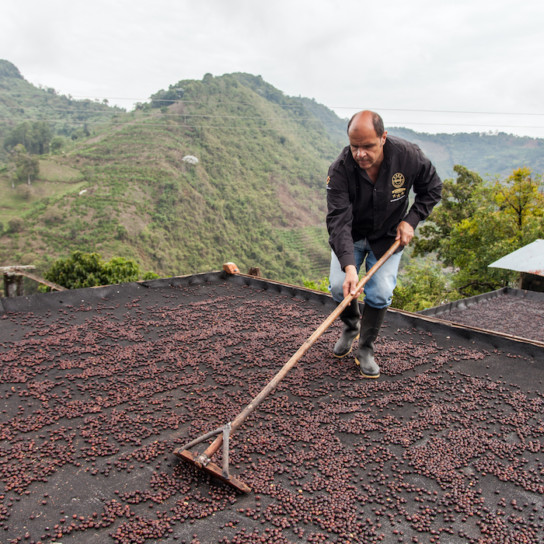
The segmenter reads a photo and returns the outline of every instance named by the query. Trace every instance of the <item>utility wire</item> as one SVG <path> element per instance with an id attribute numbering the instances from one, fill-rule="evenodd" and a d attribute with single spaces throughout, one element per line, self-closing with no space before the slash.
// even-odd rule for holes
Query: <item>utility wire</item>
<path id="1" fill-rule="evenodd" d="M 459 123 L 445 122 L 423 121 L 388 121 L 388 127 L 393 128 L 406 128 L 410 126 L 430 126 L 453 127 L 476 127 L 492 129 L 505 129 L 509 128 L 532 129 L 544 129 L 543 125 L 496 124 L 472 122 Z M 136 122 L 127 121 L 127 125 L 133 127 L 156 127 L 175 126 L 189 128 L 218 128 L 236 130 L 246 130 L 254 125 L 250 125 L 239 127 L 218 124 L 212 125 L 177 123 L 174 125 L 166 125 L 162 123 Z M 51 123 L 60 122 L 68 122 L 73 126 L 89 124 L 93 126 L 104 126 L 115 124 L 114 119 L 108 122 L 100 121 L 93 121 L 92 119 L 80 120 L 68 120 L 64 118 L 48 118 L 40 117 L 38 118 L 25 118 L 25 121 L 45 121 Z M 254 120 L 261 120 L 257 125 L 259 129 L 280 130 L 278 127 L 264 127 L 265 121 L 284 120 L 292 121 L 288 118 L 233 117 L 233 119 Z M 308 121 L 312 123 L 318 124 L 320 120 L 311 118 L 301 118 L 296 121 Z M 200 116 L 210 119 L 225 119 L 231 117 L 223 116 Z M 304 127 L 290 128 L 285 126 L 280 129 L 289 131 L 298 130 Z M 7 122 L 12 121 L 12 119 L 0 118 L 0 122 Z M 192 117 L 182 115 L 177 118 Z"/>
<path id="2" fill-rule="evenodd" d="M 110 124 L 105 122 L 93 121 L 93 117 L 137 114 L 138 110 L 131 112 L 108 110 L 90 110 L 86 108 L 73 108 L 51 107 L 52 112 L 85 116 L 87 119 L 67 119 L 63 117 L 53 117 L 45 115 L 24 117 L 24 121 L 46 121 L 52 123 L 68 122 L 72 124 L 83 124 L 90 122 L 93 126 Z M 288 117 L 269 117 L 242 115 L 230 115 L 187 113 L 160 113 L 155 110 L 162 119 L 204 119 L 211 120 L 215 119 L 236 120 L 258 120 L 262 122 L 293 121 L 302 121 L 314 123 L 321 122 L 314 117 L 299 117 L 295 119 Z M 451 122 L 421 121 L 388 121 L 387 125 L 394 128 L 397 124 L 404 126 L 476 127 L 499 129 L 517 128 L 526 129 L 540 129 L 544 127 L 539 125 L 501 124 L 493 124 L 473 122 L 465 122 L 461 123 Z M 445 113 L 459 115 L 465 114 L 476 115 L 543 116 L 544 113 L 485 112 L 479 112 L 444 110 L 403 109 L 399 108 L 380 108 L 379 111 L 383 111 L 438 114 Z M 230 128 L 223 125 L 177 124 L 189 128 Z M 157 99 L 166 102 L 173 102 L 210 105 L 209 103 L 196 100 L 167 100 Z M 231 101 L 219 101 L 212 105 L 251 105 L 253 104 Z M 143 122 L 130 122 L 131 126 L 152 126 L 152 124 Z M 286 105 L 276 104 L 282 108 L 298 108 L 302 105 Z M 21 109 L 15 106 L 5 106 L 5 109 Z M 0 117 L 0 121 L 7 122 L 14 120 Z M 339 106 L 338 109 L 357 109 L 344 106 Z M 235 127 L 244 130 L 247 127 Z M 154 126 L 165 126 L 160 123 Z"/>
<path id="3" fill-rule="evenodd" d="M 227 115 L 191 113 L 161 113 L 161 117 L 165 118 L 191 117 L 237 119 L 247 119 L 280 120 L 288 120 L 292 118 L 288 117 L 269 117 L 242 115 Z M 536 113 L 532 114 L 516 113 L 482 112 L 469 112 L 436 110 L 415 110 L 395 109 L 387 110 L 382 108 L 380 111 L 412 112 L 435 113 L 465 114 L 478 115 L 493 115 L 528 116 L 544 116 L 544 114 Z M 108 115 L 115 116 L 124 114 L 128 115 L 135 112 L 118 111 L 77 109 L 67 108 L 58 108 L 54 107 L 49 109 L 58 113 L 68 113 L 82 115 L 95 115 L 93 116 Z M 314 117 L 298 117 L 297 120 L 319 120 Z M 6 107 L 6 109 L 21 109 L 18 107 Z M 153 108 L 158 114 L 157 108 Z"/>
<path id="4" fill-rule="evenodd" d="M 261 130 L 288 132 L 295 132 L 303 129 L 303 127 L 268 127 L 263 124 L 240 126 L 213 124 L 196 124 L 178 123 L 166 125 L 163 123 L 144 123 L 128 122 L 125 126 L 132 127 L 190 128 L 199 129 L 215 129 L 245 131 L 249 129 L 257 128 Z M 389 129 L 402 128 L 408 128 L 412 126 L 460 127 L 477 127 L 489 129 L 505 129 L 509 128 L 530 129 L 544 129 L 544 126 L 536 125 L 509 125 L 470 123 L 451 123 L 429 122 L 419 122 L 393 121 L 388 124 Z M 108 126 L 112 122 L 98 122 L 91 122 L 91 126 Z M 82 127 L 87 122 L 81 121 L 79 123 Z M 530 136 L 524 136 L 528 138 L 533 138 Z M 36 119 L 40 121 L 45 119 Z M 312 122 L 318 122 L 316 119 Z M 74 126 L 78 123 L 72 123 Z"/>
<path id="5" fill-rule="evenodd" d="M 184 103 L 214 105 L 254 105 L 249 102 L 242 102 L 226 100 L 219 100 L 212 104 L 208 101 L 196 100 L 186 100 L 182 98 L 174 99 L 161 98 L 160 96 L 150 97 L 146 99 L 140 99 L 132 97 L 97 97 L 91 98 L 80 96 L 52 95 L 60 99 L 71 99 L 88 100 L 97 105 L 105 105 L 102 100 L 128 100 L 143 104 L 153 101 L 172 104 L 177 102 Z M 391 111 L 413 113 L 440 113 L 455 114 L 486 115 L 544 116 L 544 112 L 512 112 L 459 110 L 437 109 L 396 108 L 388 108 L 372 107 L 367 109 L 371 109 L 375 111 Z M 316 103 L 330 110 L 336 109 L 357 110 L 366 109 L 361 106 L 327 106 Z M 287 109 L 292 108 L 299 108 L 303 104 L 284 104 L 274 103 L 279 107 Z M 21 109 L 17 106 L 4 106 L 10 109 Z M 297 98 L 285 96 L 287 100 Z M 108 106 L 113 108 L 119 106 Z"/>
<path id="6" fill-rule="evenodd" d="M 389 111 L 413 113 L 436 113 L 459 114 L 482 115 L 503 115 L 526 116 L 544 116 L 544 113 L 528 112 L 503 112 L 481 111 L 446 110 L 417 109 L 395 108 L 375 108 L 375 111 Z M 328 109 L 344 109 L 355 110 L 359 107 L 337 106 L 332 106 Z"/>

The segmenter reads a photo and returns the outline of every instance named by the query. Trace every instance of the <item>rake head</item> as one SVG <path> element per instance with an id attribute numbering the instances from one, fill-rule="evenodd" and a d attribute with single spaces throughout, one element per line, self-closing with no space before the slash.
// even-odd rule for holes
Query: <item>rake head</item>
<path id="1" fill-rule="evenodd" d="M 250 493 L 251 489 L 247 484 L 229 474 L 226 476 L 222 468 L 208 459 L 204 464 L 201 460 L 202 456 L 197 455 L 186 449 L 184 450 L 180 449 L 173 452 L 182 459 L 205 471 L 214 477 L 228 484 L 243 493 Z"/>

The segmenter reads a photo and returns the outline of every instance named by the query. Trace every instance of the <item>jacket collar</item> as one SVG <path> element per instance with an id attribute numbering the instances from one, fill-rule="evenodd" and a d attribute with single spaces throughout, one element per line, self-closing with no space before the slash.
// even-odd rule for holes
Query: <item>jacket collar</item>
<path id="1" fill-rule="evenodd" d="M 346 146 L 343 151 L 343 161 L 346 168 L 349 172 L 354 172 L 358 171 L 358 167 L 357 164 L 353 158 L 351 151 L 349 146 Z"/>

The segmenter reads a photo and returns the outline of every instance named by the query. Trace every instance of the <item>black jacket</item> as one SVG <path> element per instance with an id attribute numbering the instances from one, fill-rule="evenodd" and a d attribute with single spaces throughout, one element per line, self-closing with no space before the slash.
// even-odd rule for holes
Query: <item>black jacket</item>
<path id="1" fill-rule="evenodd" d="M 350 264 L 355 265 L 353 246 L 353 242 L 367 238 L 376 257 L 380 258 L 395 241 L 397 225 L 403 220 L 409 223 L 415 229 L 419 222 L 427 218 L 434 206 L 440 199 L 442 183 L 434 167 L 417 145 L 396 137 L 388 136 L 384 145 L 384 156 L 375 185 L 353 159 L 349 145 L 344 149 L 329 169 L 327 184 L 327 224 L 330 245 L 338 258 L 343 269 Z M 412 188 L 416 196 L 413 204 L 409 208 L 409 193 Z"/>

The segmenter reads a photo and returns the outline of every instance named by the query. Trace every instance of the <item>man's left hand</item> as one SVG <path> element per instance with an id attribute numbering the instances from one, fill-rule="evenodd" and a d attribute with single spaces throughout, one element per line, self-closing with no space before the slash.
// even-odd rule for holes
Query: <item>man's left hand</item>
<path id="1" fill-rule="evenodd" d="M 408 223 L 406 221 L 402 221 L 397 227 L 397 231 L 396 240 L 400 240 L 401 246 L 405 246 L 410 243 L 414 235 L 414 230 L 412 226 Z"/>

